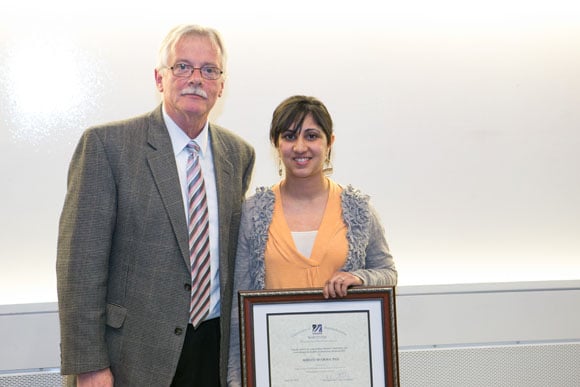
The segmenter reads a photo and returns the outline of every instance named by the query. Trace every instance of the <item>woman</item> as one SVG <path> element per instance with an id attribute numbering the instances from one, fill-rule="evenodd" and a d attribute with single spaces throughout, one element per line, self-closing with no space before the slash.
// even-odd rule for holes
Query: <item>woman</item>
<path id="1" fill-rule="evenodd" d="M 270 140 L 279 155 L 281 181 L 272 187 L 261 187 L 244 203 L 236 259 L 228 381 L 229 386 L 241 385 L 238 306 L 236 301 L 238 290 L 294 288 L 322 288 L 324 298 L 345 297 L 349 287 L 357 285 L 376 286 L 396 286 L 397 273 L 378 217 L 367 196 L 350 186 L 342 187 L 326 176 L 331 167 L 330 158 L 334 137 L 331 117 L 323 103 L 313 97 L 293 96 L 282 102 L 274 111 L 270 131 Z"/>

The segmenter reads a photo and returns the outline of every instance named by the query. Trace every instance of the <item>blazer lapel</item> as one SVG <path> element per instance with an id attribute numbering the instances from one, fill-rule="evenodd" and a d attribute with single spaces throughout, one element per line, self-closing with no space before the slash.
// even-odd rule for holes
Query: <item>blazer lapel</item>
<path id="1" fill-rule="evenodd" d="M 232 196 L 228 187 L 231 182 L 233 174 L 233 167 L 229 159 L 228 153 L 232 151 L 223 140 L 218 130 L 210 124 L 209 129 L 215 169 L 216 187 L 218 199 L 219 225 L 220 230 L 229 229 L 224 225 L 229 225 L 231 219 L 232 201 Z M 220 241 L 220 257 L 227 257 L 228 253 L 226 244 Z"/>
<path id="2" fill-rule="evenodd" d="M 190 265 L 187 230 L 184 207 L 175 160 L 175 157 L 170 138 L 163 120 L 161 106 L 152 113 L 150 121 L 148 139 L 149 148 L 146 155 L 155 183 L 160 193 L 163 204 L 170 219 L 171 225 L 184 260 L 185 264 L 189 269 Z"/>

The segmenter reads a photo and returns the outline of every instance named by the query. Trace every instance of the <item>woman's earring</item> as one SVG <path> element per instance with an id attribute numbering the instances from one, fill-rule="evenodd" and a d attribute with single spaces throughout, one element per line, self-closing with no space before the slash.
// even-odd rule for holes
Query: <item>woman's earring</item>
<path id="1" fill-rule="evenodd" d="M 331 159 L 330 161 L 330 157 L 329 157 L 325 160 L 322 172 L 327 176 L 332 174 L 333 172 L 333 165 Z"/>
<path id="2" fill-rule="evenodd" d="M 278 160 L 278 173 L 281 178 L 283 174 L 283 171 L 282 162 L 280 158 Z"/>

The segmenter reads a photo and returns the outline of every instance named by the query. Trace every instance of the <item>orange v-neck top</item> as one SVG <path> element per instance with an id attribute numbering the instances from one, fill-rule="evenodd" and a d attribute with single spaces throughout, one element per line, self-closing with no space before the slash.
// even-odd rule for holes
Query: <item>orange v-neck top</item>
<path id="1" fill-rule="evenodd" d="M 272 219 L 269 229 L 265 253 L 265 285 L 266 289 L 323 287 L 325 282 L 337 271 L 342 268 L 346 260 L 348 252 L 348 245 L 346 237 L 347 230 L 342 218 L 341 195 L 342 188 L 330 179 L 330 183 L 328 200 L 321 224 L 316 235 L 310 258 L 303 256 L 296 247 L 284 214 L 282 203 L 279 183 L 274 186 L 275 201 Z"/>

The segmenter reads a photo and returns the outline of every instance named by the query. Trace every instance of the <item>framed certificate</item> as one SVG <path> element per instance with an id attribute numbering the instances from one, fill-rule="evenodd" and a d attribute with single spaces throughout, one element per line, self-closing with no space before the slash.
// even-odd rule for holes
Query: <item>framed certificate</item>
<path id="1" fill-rule="evenodd" d="M 289 386 L 330 386 L 334 387 L 399 386 L 395 301 L 394 287 L 357 287 L 349 289 L 345 298 L 323 299 L 322 289 L 296 289 L 239 291 L 241 356 L 243 377 L 243 385 L 249 387 Z"/>

